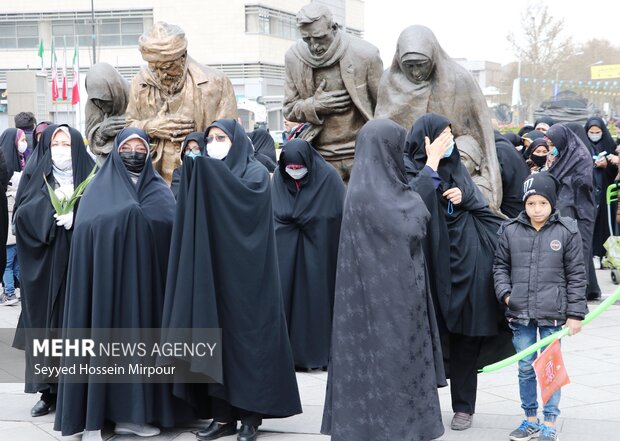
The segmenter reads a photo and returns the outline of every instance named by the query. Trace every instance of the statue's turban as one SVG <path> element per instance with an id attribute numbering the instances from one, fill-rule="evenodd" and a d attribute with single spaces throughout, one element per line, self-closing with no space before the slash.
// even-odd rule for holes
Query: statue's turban
<path id="1" fill-rule="evenodd" d="M 162 22 L 156 22 L 148 33 L 143 34 L 139 39 L 139 49 L 144 60 L 148 62 L 158 62 L 172 61 L 178 59 L 187 52 L 187 40 L 184 32 L 180 27 Z"/>

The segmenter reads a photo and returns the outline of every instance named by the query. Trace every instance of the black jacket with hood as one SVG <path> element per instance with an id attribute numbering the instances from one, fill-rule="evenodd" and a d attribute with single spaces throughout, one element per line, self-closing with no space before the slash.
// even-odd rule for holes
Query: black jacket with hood
<path id="1" fill-rule="evenodd" d="M 499 231 L 500 236 L 493 267 L 495 289 L 498 300 L 503 303 L 506 296 L 510 296 L 506 314 L 508 320 L 527 325 L 530 320 L 536 320 L 539 326 L 559 326 L 565 323 L 567 318 L 583 319 L 587 313 L 586 294 L 586 275 L 584 266 L 582 240 L 575 220 L 560 216 L 556 209 L 538 232 L 532 225 L 529 218 L 525 212 L 521 212 L 519 216 L 503 224 Z"/>

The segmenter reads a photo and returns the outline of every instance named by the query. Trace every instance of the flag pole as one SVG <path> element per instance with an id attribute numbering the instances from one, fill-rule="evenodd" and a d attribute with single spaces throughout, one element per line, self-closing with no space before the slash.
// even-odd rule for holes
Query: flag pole
<path id="1" fill-rule="evenodd" d="M 77 74 L 77 81 L 73 82 L 75 83 L 74 87 L 78 86 L 78 92 L 80 87 L 80 66 L 79 61 L 80 57 L 79 50 L 79 44 L 76 40 L 76 63 L 75 74 Z M 78 98 L 78 112 L 79 130 L 84 138 L 84 134 L 82 124 L 83 121 L 81 115 L 81 95 L 79 100 Z M 73 89 L 72 94 L 73 96 Z"/>

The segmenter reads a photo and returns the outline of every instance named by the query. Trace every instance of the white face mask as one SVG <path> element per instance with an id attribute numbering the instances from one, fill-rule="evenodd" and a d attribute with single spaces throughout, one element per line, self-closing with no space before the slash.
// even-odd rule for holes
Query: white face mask
<path id="1" fill-rule="evenodd" d="M 221 142 L 213 141 L 207 145 L 207 152 L 209 157 L 220 160 L 226 157 L 231 147 L 231 141 L 225 141 Z"/>
<path id="2" fill-rule="evenodd" d="M 18 144 L 18 149 L 19 153 L 24 153 L 26 150 L 28 146 L 27 141 L 20 141 Z"/>
<path id="3" fill-rule="evenodd" d="M 602 132 L 600 133 L 588 133 L 588 136 L 591 141 L 596 143 L 597 142 L 602 138 Z"/>
<path id="4" fill-rule="evenodd" d="M 288 175 L 292 177 L 293 179 L 298 180 L 302 179 L 308 173 L 308 169 L 306 167 L 295 169 L 291 169 L 293 168 L 286 167 L 286 171 Z"/>
<path id="5" fill-rule="evenodd" d="M 66 147 L 52 147 L 51 150 L 52 162 L 59 170 L 66 171 L 70 169 L 72 165 L 71 153 L 71 149 Z"/>

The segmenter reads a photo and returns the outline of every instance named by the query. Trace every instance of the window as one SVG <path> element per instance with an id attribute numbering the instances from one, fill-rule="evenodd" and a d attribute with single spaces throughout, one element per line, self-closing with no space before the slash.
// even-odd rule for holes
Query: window
<path id="1" fill-rule="evenodd" d="M 268 35 L 294 40 L 300 37 L 296 24 L 296 16 L 293 14 L 257 5 L 246 5 L 245 9 L 246 15 L 246 25 L 245 29 L 246 33 L 250 33 Z"/>
<path id="2" fill-rule="evenodd" d="M 144 31 L 144 23 L 143 19 L 137 18 L 105 18 L 103 19 L 96 19 L 97 24 L 96 28 L 98 45 L 103 46 L 128 46 L 137 45 L 139 38 Z M 60 20 L 52 22 L 52 33 L 57 47 L 63 47 L 66 40 L 66 47 L 72 47 L 75 43 L 74 36 L 77 37 L 80 46 L 88 46 L 92 44 L 92 22 L 88 19 L 76 19 L 74 20 Z"/>
<path id="3" fill-rule="evenodd" d="M 23 48 L 36 48 L 39 43 L 39 34 L 38 23 L 35 21 L 20 21 L 22 22 L 4 23 L 0 23 L 0 48 L 4 49 Z"/>

